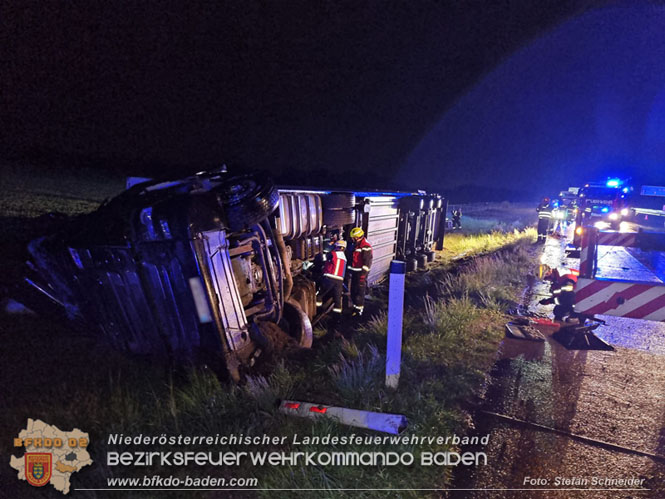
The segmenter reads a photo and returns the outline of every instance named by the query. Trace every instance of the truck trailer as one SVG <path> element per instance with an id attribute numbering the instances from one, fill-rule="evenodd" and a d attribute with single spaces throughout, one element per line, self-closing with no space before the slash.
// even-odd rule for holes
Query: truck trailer
<path id="1" fill-rule="evenodd" d="M 328 303 L 317 307 L 317 295 L 323 262 L 332 240 L 347 239 L 352 227 L 362 227 L 373 247 L 374 261 L 367 280 L 371 287 L 386 277 L 392 259 L 406 260 L 409 270 L 426 267 L 434 259 L 435 249 L 442 249 L 445 227 L 446 200 L 437 194 L 411 192 L 310 189 L 277 186 L 254 175 L 231 176 L 224 171 L 206 171 L 183 179 L 141 182 L 101 205 L 96 211 L 69 220 L 54 233 L 33 239 L 29 245 L 25 285 L 44 302 L 66 312 L 68 318 L 82 320 L 115 348 L 134 354 L 165 358 L 177 364 L 205 364 L 237 380 L 250 371 L 262 354 L 270 351 L 279 335 L 304 348 L 312 347 L 313 327 L 331 308 Z"/>

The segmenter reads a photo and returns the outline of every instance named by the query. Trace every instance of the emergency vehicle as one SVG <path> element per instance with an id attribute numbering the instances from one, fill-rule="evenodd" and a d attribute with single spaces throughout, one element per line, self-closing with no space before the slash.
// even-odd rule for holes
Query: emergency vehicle
<path id="1" fill-rule="evenodd" d="M 594 225 L 600 222 L 608 224 L 611 229 L 618 230 L 622 220 L 629 216 L 628 201 L 633 188 L 625 181 L 617 178 L 611 178 L 603 182 L 591 182 L 586 184 L 579 190 L 577 204 L 576 225 L 573 244 L 576 248 L 580 247 L 584 225 Z"/>

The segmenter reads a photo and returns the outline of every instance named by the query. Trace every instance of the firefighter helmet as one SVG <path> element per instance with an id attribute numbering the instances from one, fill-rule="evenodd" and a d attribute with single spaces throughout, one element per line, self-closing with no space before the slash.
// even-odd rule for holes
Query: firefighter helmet
<path id="1" fill-rule="evenodd" d="M 346 240 L 338 240 L 335 244 L 335 248 L 338 248 L 344 250 L 347 248 L 347 244 Z"/>
<path id="2" fill-rule="evenodd" d="M 351 230 L 350 235 L 353 238 L 361 238 L 364 236 L 364 232 L 361 227 L 356 227 Z"/>

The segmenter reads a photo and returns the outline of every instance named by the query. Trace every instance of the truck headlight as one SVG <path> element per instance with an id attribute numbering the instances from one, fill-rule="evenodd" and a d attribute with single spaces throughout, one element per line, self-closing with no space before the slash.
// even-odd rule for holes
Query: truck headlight
<path id="1" fill-rule="evenodd" d="M 615 212 L 611 213 L 610 212 L 609 219 L 614 221 L 618 220 L 619 216 L 619 214 Z"/>
<path id="2" fill-rule="evenodd" d="M 630 211 L 626 208 L 623 208 L 620 212 L 622 216 L 627 216 L 629 212 Z"/>

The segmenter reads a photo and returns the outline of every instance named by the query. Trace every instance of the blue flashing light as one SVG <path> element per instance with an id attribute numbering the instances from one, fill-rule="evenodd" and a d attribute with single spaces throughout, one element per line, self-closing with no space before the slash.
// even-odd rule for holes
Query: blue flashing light
<path id="1" fill-rule="evenodd" d="M 603 207 L 601 210 L 601 212 L 605 213 L 609 212 L 609 207 Z"/>
<path id="2" fill-rule="evenodd" d="M 617 188 L 620 186 L 621 182 L 619 179 L 613 178 L 615 179 L 608 179 L 606 183 L 606 186 L 609 187 Z"/>

